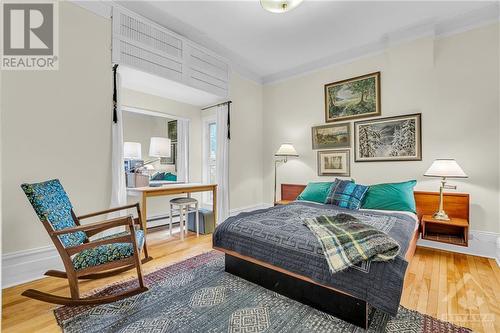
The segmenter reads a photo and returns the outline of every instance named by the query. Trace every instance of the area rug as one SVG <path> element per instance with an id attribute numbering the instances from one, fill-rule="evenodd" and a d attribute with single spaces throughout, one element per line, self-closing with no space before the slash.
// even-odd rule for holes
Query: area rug
<path id="1" fill-rule="evenodd" d="M 224 257 L 220 252 L 212 251 L 148 274 L 145 278 L 150 290 L 146 292 L 114 303 L 102 305 L 73 307 L 65 306 L 57 308 L 54 312 L 57 320 L 64 332 L 101 332 L 120 332 L 124 333 L 141 332 L 204 332 L 256 333 L 263 332 L 366 332 L 364 330 L 341 320 L 225 272 L 224 267 Z M 394 319 L 379 311 L 374 311 L 368 332 L 418 332 L 455 333 L 470 332 L 470 330 L 400 307 L 398 314 Z M 110 286 L 98 292 L 99 295 L 110 295 L 137 285 L 135 279 Z"/>

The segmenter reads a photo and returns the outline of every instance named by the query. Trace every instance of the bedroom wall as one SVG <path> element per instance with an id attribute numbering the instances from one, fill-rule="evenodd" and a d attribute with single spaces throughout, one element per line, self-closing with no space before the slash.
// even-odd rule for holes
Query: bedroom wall
<path id="1" fill-rule="evenodd" d="M 35 182 L 59 177 L 70 197 L 77 212 L 82 213 L 109 208 L 111 176 L 110 178 L 112 84 L 110 47 L 111 43 L 110 32 L 111 22 L 68 2 L 60 2 L 60 32 L 60 62 L 58 71 L 2 71 L 1 99 L 2 119 L 1 125 L 2 165 L 2 232 L 2 254 L 23 250 L 31 250 L 51 244 L 49 237 L 33 211 L 20 187 L 22 182 Z"/>
<path id="2" fill-rule="evenodd" d="M 264 201 L 272 203 L 273 175 L 273 154 L 282 142 L 292 142 L 301 156 L 279 167 L 279 183 L 306 183 L 311 180 L 329 180 L 333 177 L 317 177 L 316 152 L 311 149 L 311 126 L 324 124 L 324 84 L 377 71 L 381 71 L 381 103 L 383 117 L 422 112 L 423 160 L 415 162 L 384 162 L 354 163 L 351 148 L 351 177 L 361 184 L 368 184 L 418 179 L 417 189 L 437 191 L 439 187 L 438 180 L 422 176 L 435 158 L 446 157 L 456 158 L 470 178 L 463 180 L 453 180 L 449 183 L 458 185 L 458 192 L 471 193 L 471 229 L 493 232 L 499 232 L 499 102 L 499 31 L 497 23 L 447 37 L 434 39 L 429 37 L 389 48 L 386 52 L 265 86 L 264 91 L 264 177 Z"/>

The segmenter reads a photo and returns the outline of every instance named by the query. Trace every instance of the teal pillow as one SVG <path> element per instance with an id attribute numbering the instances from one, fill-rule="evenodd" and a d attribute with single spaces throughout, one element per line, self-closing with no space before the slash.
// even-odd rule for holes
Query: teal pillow
<path id="1" fill-rule="evenodd" d="M 163 180 L 168 181 L 177 181 L 177 176 L 169 172 L 167 173 L 165 173 L 163 177 Z"/>
<path id="2" fill-rule="evenodd" d="M 333 182 L 310 182 L 298 197 L 297 200 L 309 201 L 321 203 L 325 203 L 327 197 Z"/>
<path id="3" fill-rule="evenodd" d="M 361 206 L 362 209 L 393 210 L 396 211 L 407 211 L 416 213 L 416 207 L 413 190 L 416 184 L 416 180 L 409 181 L 398 183 L 393 183 L 379 184 L 370 186 L 365 196 Z"/>

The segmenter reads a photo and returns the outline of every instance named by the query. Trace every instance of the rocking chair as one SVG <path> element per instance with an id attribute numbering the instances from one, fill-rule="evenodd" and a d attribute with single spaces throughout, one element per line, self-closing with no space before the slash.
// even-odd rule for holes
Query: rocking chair
<path id="1" fill-rule="evenodd" d="M 89 305 L 109 303 L 144 292 L 148 290 L 144 283 L 141 264 L 151 260 L 148 254 L 140 212 L 139 203 L 110 209 L 77 217 L 74 212 L 68 197 L 59 180 L 55 179 L 44 182 L 32 184 L 21 184 L 22 188 L 53 242 L 60 255 L 66 271 L 49 270 L 44 275 L 61 278 L 67 278 L 69 283 L 71 298 L 54 295 L 31 289 L 24 291 L 21 295 L 46 302 L 65 305 Z M 84 298 L 80 298 L 78 279 L 97 279 L 112 276 L 136 267 L 139 285 L 135 288 L 119 294 L 106 296 L 92 296 Z M 132 215 L 81 225 L 81 220 L 109 213 L 136 208 L 138 217 Z M 93 240 L 89 238 L 105 230 L 125 225 L 128 231 Z M 144 259 L 140 259 L 141 252 L 144 252 Z"/>

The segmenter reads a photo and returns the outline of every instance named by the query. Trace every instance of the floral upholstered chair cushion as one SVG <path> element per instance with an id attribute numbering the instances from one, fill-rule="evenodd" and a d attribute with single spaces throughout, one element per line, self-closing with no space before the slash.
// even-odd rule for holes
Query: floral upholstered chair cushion
<path id="1" fill-rule="evenodd" d="M 54 230 L 59 230 L 74 227 L 76 226 L 71 212 L 72 206 L 67 195 L 58 179 L 54 179 L 45 182 L 29 184 L 22 184 L 21 187 L 25 193 L 29 201 L 33 207 L 40 221 L 48 221 Z M 65 248 L 82 244 L 88 238 L 84 232 L 81 231 L 77 232 L 58 236 Z"/>
<path id="2" fill-rule="evenodd" d="M 73 266 L 75 270 L 79 270 L 94 266 L 97 266 L 106 263 L 127 258 L 133 256 L 134 250 L 132 243 L 113 243 L 97 246 L 97 247 L 84 250 L 76 254 L 72 259 Z M 139 251 L 141 251 L 144 241 L 144 234 L 142 230 L 135 230 Z M 129 232 L 124 232 L 101 238 L 99 239 L 106 239 L 118 237 L 126 235 Z"/>

